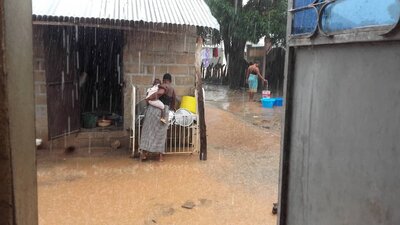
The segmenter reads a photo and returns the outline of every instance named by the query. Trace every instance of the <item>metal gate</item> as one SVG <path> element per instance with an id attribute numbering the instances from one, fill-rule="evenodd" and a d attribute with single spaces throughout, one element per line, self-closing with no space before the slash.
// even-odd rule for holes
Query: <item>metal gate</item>
<path id="1" fill-rule="evenodd" d="M 199 131 L 197 122 L 198 120 L 198 115 L 192 116 L 179 115 L 174 117 L 168 124 L 167 136 L 165 146 L 166 144 L 166 149 L 165 154 L 191 153 L 198 152 L 199 141 L 199 137 L 198 133 Z M 145 115 L 139 115 L 137 122 L 140 128 L 137 130 L 139 139 L 138 138 L 138 143 L 140 143 L 141 131 L 141 125 Z M 187 126 L 180 125 L 178 121 L 193 121 L 194 122 Z"/>
<path id="2" fill-rule="evenodd" d="M 198 115 L 193 115 L 189 116 L 185 115 L 175 115 L 169 122 L 168 126 L 166 144 L 165 142 L 166 148 L 165 154 L 194 153 L 199 152 L 200 141 L 199 136 L 199 127 L 198 123 L 199 119 Z M 138 146 L 140 142 L 141 132 L 141 125 L 145 115 L 136 115 L 136 94 L 137 88 L 132 84 L 132 104 L 131 109 L 132 123 L 130 131 L 130 146 L 132 150 L 132 156 L 139 152 Z M 190 123 L 185 124 L 188 121 L 193 121 L 189 124 Z"/>
<path id="3" fill-rule="evenodd" d="M 282 134 L 279 204 L 280 204 L 278 225 L 338 225 L 349 224 L 353 225 L 374 224 L 400 224 L 400 216 L 398 212 L 400 205 L 400 174 L 393 171 L 400 171 L 400 134 L 400 63 L 400 10 L 400 2 L 396 0 L 374 1 L 363 0 L 349 1 L 300 1 L 290 0 L 289 4 L 287 49 L 285 75 L 285 116 Z"/>

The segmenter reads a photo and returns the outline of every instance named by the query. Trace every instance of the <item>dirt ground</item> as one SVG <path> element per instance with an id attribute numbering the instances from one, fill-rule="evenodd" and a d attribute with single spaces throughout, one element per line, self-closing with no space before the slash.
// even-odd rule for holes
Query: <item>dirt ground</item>
<path id="1" fill-rule="evenodd" d="M 280 134 L 280 109 L 269 110 L 261 108 L 260 102 L 247 102 L 245 92 L 231 92 L 223 88 L 224 94 L 220 94 L 220 88 L 209 85 L 206 89 L 206 112 L 208 143 L 208 161 L 199 161 L 198 155 L 167 155 L 164 162 L 150 160 L 143 162 L 130 158 L 127 149 L 92 149 L 90 155 L 82 149 L 71 154 L 67 155 L 60 151 L 38 150 L 38 177 L 39 221 L 40 225 L 62 225 L 66 224 L 111 225 L 154 224 L 211 225 L 234 225 L 238 224 L 249 225 L 269 225 L 276 224 L 276 216 L 271 214 L 272 203 L 277 201 Z M 191 210 L 182 207 L 185 203 L 194 206 Z M 218 99 L 221 95 L 226 97 Z"/>

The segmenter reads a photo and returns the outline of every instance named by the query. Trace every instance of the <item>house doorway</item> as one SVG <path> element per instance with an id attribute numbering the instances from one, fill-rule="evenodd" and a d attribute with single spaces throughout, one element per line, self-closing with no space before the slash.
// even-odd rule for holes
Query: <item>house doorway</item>
<path id="1" fill-rule="evenodd" d="M 45 60 L 47 99 L 48 121 L 48 126 L 49 138 L 52 139 L 62 136 L 62 135 L 79 131 L 80 123 L 78 75 L 78 59 L 76 54 L 74 54 L 77 50 L 77 43 L 74 35 L 73 34 L 73 27 L 47 26 L 43 35 L 44 43 L 46 43 Z"/>
<path id="2" fill-rule="evenodd" d="M 122 61 L 123 35 L 123 31 L 117 30 L 93 28 L 94 27 L 83 27 L 78 29 L 78 54 L 80 59 L 79 64 L 80 109 L 82 117 L 82 128 L 94 128 L 97 124 L 91 124 L 86 121 L 88 115 L 91 115 L 98 119 L 111 119 L 113 122 L 111 127 L 118 128 L 122 127 L 123 99 L 123 84 Z"/>
<path id="3" fill-rule="evenodd" d="M 82 130 L 91 130 L 97 126 L 98 119 L 106 119 L 110 120 L 112 124 L 107 128 L 114 129 L 122 129 L 123 95 L 122 51 L 123 43 L 123 32 L 118 30 L 104 29 L 88 27 L 68 26 L 48 26 L 44 35 L 45 44 L 48 48 L 45 52 L 46 64 L 46 81 L 48 112 L 49 138 L 53 139 L 68 134 Z"/>

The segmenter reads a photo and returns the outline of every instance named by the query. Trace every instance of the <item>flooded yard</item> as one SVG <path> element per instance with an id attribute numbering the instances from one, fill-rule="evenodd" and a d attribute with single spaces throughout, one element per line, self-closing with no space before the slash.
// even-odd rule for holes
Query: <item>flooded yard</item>
<path id="1" fill-rule="evenodd" d="M 280 126 L 281 109 L 263 109 L 260 102 L 247 102 L 247 94 L 242 91 L 230 91 L 224 87 L 206 86 L 206 115 L 208 142 L 208 161 L 199 161 L 198 155 L 166 155 L 164 163 L 153 160 L 142 162 L 129 157 L 129 151 L 123 148 L 116 150 L 105 148 L 91 149 L 90 154 L 84 149 L 79 149 L 70 154 L 65 154 L 63 150 L 38 150 L 38 177 L 39 221 L 40 225 L 69 224 L 116 224 L 121 225 L 130 224 L 200 224 L 252 224 L 269 225 L 276 224 L 276 216 L 271 214 L 272 205 L 277 199 L 279 162 Z"/>

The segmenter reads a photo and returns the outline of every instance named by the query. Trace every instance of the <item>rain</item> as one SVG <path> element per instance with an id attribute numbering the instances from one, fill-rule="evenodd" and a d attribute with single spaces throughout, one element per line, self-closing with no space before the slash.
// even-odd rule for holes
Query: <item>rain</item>
<path id="1" fill-rule="evenodd" d="M 249 62 L 262 59 L 266 56 L 259 53 L 265 48 L 257 42 L 265 37 L 255 32 L 257 40 L 247 40 L 240 44 L 236 44 L 233 37 L 229 37 L 230 46 L 221 37 L 225 25 L 218 22 L 204 1 L 192 1 L 179 7 L 160 1 L 154 5 L 146 1 L 128 1 L 120 6 L 109 1 L 91 8 L 84 2 L 61 0 L 58 7 L 72 10 L 76 15 L 69 17 L 62 15 L 46 15 L 45 11 L 52 11 L 51 7 L 42 6 L 44 15 L 34 15 L 34 59 L 43 62 L 35 71 L 44 73 L 44 77 L 35 81 L 35 85 L 44 85 L 44 93 L 36 93 L 35 99 L 41 94 L 47 100 L 36 104 L 46 108 L 46 112 L 36 118 L 37 138 L 44 142 L 37 147 L 38 215 L 40 225 L 69 224 L 276 224 L 277 217 L 271 211 L 274 203 L 278 202 L 279 161 L 280 155 L 282 104 L 267 108 L 261 100 L 267 87 L 260 84 L 253 99 L 249 100 L 246 70 Z M 163 76 L 168 73 L 172 76 L 171 85 L 176 96 L 176 108 L 171 110 L 164 116 L 166 120 L 165 151 L 162 155 L 149 151 L 145 158 L 141 148 L 149 105 L 146 95 L 156 79 L 166 82 Z M 247 2 L 236 0 L 231 7 L 235 14 L 239 13 Z M 102 15 L 97 18 L 78 14 L 97 10 L 103 6 L 102 11 L 90 15 Z M 278 88 L 271 93 L 274 98 L 282 98 L 282 91 Z M 201 147 L 205 145 L 201 137 L 206 132 L 207 143 L 205 153 Z M 237 48 L 242 45 L 241 54 L 224 48 Z M 205 116 L 206 129 L 201 127 L 201 115 Z M 114 14 L 113 7 L 123 7 L 118 12 L 127 15 Z M 200 108 L 199 95 L 204 97 L 204 108 Z M 168 13 L 151 18 L 153 13 Z M 234 79 L 238 79 L 237 86 L 231 86 Z M 140 15 L 129 15 L 137 9 Z M 204 42 L 198 49 L 200 37 Z M 157 126 L 163 122 L 157 117 Z"/>

